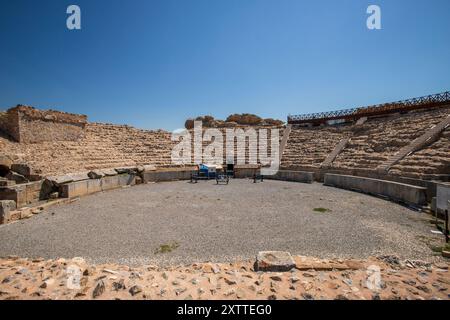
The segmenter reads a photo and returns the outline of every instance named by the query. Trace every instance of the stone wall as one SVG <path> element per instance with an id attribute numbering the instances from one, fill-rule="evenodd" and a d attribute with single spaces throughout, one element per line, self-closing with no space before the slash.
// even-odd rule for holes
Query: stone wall
<path id="1" fill-rule="evenodd" d="M 84 128 L 87 122 L 87 116 L 49 110 L 38 110 L 31 107 L 20 105 L 10 109 L 0 118 L 0 128 L 17 142 L 26 143 L 38 143 L 46 141 L 77 141 L 84 135 Z"/>
<path id="2" fill-rule="evenodd" d="M 389 198 L 389 199 L 416 206 L 422 206 L 427 204 L 426 199 L 426 188 L 395 182 L 383 180 L 361 177 L 332 174 L 325 174 L 324 185 L 329 186 L 357 191 L 373 195 L 385 197 Z"/>
<path id="3" fill-rule="evenodd" d="M 0 131 L 16 141 L 20 141 L 19 121 L 19 117 L 17 112 L 1 112 L 0 115 Z"/>

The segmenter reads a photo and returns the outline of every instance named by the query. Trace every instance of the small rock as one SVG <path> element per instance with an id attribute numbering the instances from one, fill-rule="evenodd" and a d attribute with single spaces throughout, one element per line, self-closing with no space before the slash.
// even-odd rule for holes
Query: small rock
<path id="1" fill-rule="evenodd" d="M 122 280 L 119 280 L 119 282 L 113 282 L 113 284 L 112 282 L 113 290 L 117 291 L 126 289 L 126 287 L 124 283 L 124 279 L 120 279 Z"/>
<path id="2" fill-rule="evenodd" d="M 255 269 L 258 271 L 289 271 L 295 267 L 295 262 L 290 253 L 289 252 L 275 251 L 263 251 L 259 252 L 256 258 Z"/>
<path id="3" fill-rule="evenodd" d="M 129 293 L 133 296 L 134 296 L 139 293 L 142 292 L 142 288 L 140 286 L 136 285 L 132 286 L 129 290 Z"/>
<path id="4" fill-rule="evenodd" d="M 233 285 L 237 284 L 237 281 L 233 279 L 225 278 L 224 277 L 224 281 L 229 285 Z"/>
<path id="5" fill-rule="evenodd" d="M 272 275 L 274 276 L 270 276 L 270 280 L 271 279 L 275 281 L 282 281 L 282 278 L 278 275 Z"/>
<path id="6" fill-rule="evenodd" d="M 416 285 L 416 281 L 411 279 L 406 279 L 408 280 L 402 280 L 402 282 L 406 284 L 411 286 L 415 286 Z"/>
<path id="7" fill-rule="evenodd" d="M 417 289 L 422 291 L 426 293 L 430 293 L 430 289 L 427 287 L 423 285 L 420 285 L 416 287 Z"/>
<path id="8" fill-rule="evenodd" d="M 103 269 L 103 273 L 104 272 L 112 274 L 118 274 L 119 272 L 112 270 L 108 269 L 104 268 L 106 269 Z"/>
<path id="9" fill-rule="evenodd" d="M 186 290 L 187 292 L 187 288 L 177 288 L 175 291 L 175 292 L 177 296 L 185 292 Z"/>
<path id="10" fill-rule="evenodd" d="M 227 297 L 232 295 L 235 294 L 235 288 L 234 290 L 233 288 L 228 290 L 224 293 L 225 297 L 226 295 Z"/>
<path id="11" fill-rule="evenodd" d="M 444 263 L 434 263 L 435 267 L 439 269 L 446 270 L 448 270 L 448 264 Z"/>
<path id="12" fill-rule="evenodd" d="M 304 293 L 301 295 L 304 300 L 314 300 L 314 298 L 311 294 L 307 293 Z"/>
<path id="13" fill-rule="evenodd" d="M 99 280 L 93 292 L 93 297 L 94 299 L 98 297 L 104 293 L 105 289 L 105 285 L 103 281 L 104 280 Z"/>
<path id="14" fill-rule="evenodd" d="M 236 295 L 238 299 L 243 299 L 245 297 L 245 293 L 242 289 L 238 289 L 237 288 Z"/>
<path id="15" fill-rule="evenodd" d="M 349 286 L 352 286 L 353 284 L 352 280 L 350 279 L 345 279 L 343 280 L 341 281 Z"/>
<path id="16" fill-rule="evenodd" d="M 295 276 L 293 276 L 289 278 L 289 279 L 291 283 L 295 283 L 299 281 L 301 279 Z"/>

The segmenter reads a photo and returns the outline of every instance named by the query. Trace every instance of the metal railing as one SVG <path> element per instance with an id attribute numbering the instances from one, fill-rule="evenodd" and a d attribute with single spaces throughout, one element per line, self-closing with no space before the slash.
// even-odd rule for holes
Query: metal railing
<path id="1" fill-rule="evenodd" d="M 420 97 L 383 104 L 374 105 L 365 107 L 360 107 L 327 112 L 305 114 L 301 115 L 288 115 L 288 123 L 293 124 L 298 123 L 313 122 L 317 120 L 327 121 L 325 120 L 353 118 L 401 111 L 406 110 L 404 111 L 426 107 L 431 107 L 440 106 L 446 104 L 450 104 L 450 91 L 445 92 L 421 97 Z"/>

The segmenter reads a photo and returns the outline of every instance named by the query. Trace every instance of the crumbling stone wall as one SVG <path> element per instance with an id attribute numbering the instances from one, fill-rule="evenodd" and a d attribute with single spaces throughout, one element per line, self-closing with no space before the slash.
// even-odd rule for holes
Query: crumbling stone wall
<path id="1" fill-rule="evenodd" d="M 0 115 L 0 131 L 5 134 L 6 134 L 16 141 L 20 141 L 19 121 L 19 117 L 17 112 L 1 112 Z"/>
<path id="2" fill-rule="evenodd" d="M 50 110 L 38 110 L 34 108 L 26 106 L 19 105 L 10 109 L 0 117 L 0 129 L 18 142 L 25 143 L 37 143 L 47 141 L 77 141 L 83 136 L 87 118 L 85 115 L 80 115 Z"/>

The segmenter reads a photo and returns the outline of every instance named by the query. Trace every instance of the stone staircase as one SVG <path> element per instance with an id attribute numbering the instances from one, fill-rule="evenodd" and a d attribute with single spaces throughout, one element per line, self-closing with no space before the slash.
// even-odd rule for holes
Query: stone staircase
<path id="1" fill-rule="evenodd" d="M 333 151 L 329 154 L 323 163 L 322 162 L 321 168 L 327 168 L 331 167 L 332 163 L 340 152 L 346 147 L 351 138 L 351 136 L 350 136 L 343 138 L 336 146 Z M 359 127 L 367 121 L 367 117 L 363 117 L 359 119 L 358 119 L 356 123 L 355 122 L 355 127 Z"/>
<path id="2" fill-rule="evenodd" d="M 319 168 L 331 152 L 335 149 L 336 145 L 350 136 L 351 134 L 350 126 L 341 126 L 339 127 L 328 127 L 306 128 L 293 127 L 289 135 L 286 147 L 283 153 L 281 164 L 281 168 L 292 169 L 308 167 L 313 168 Z"/>
<path id="3" fill-rule="evenodd" d="M 449 115 L 439 123 L 427 131 L 422 135 L 414 140 L 408 145 L 399 150 L 396 154 L 392 156 L 386 161 L 380 165 L 377 169 L 382 172 L 386 172 L 390 170 L 390 168 L 401 160 L 414 152 L 423 148 L 426 146 L 431 144 L 438 139 L 441 132 L 450 126 L 450 115 Z"/>
<path id="4" fill-rule="evenodd" d="M 292 125 L 288 124 L 284 130 L 282 139 L 280 143 L 280 149 L 279 153 L 280 161 L 280 163 L 285 149 L 292 129 Z"/>
<path id="5" fill-rule="evenodd" d="M 424 178 L 437 179 L 441 180 L 447 176 L 447 182 L 450 175 L 450 127 L 448 127 L 442 131 L 438 139 L 434 142 L 420 150 L 417 151 L 407 156 L 392 166 L 388 173 L 396 175 L 406 176 L 414 178 Z"/>

